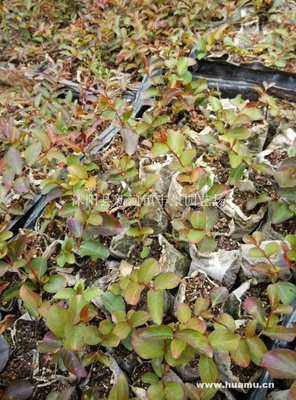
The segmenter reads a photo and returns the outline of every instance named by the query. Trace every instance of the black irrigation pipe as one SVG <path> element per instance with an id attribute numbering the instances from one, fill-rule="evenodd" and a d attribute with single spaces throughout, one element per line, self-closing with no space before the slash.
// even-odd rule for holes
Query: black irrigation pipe
<path id="1" fill-rule="evenodd" d="M 236 93 L 240 93 L 244 97 L 250 100 L 255 100 L 259 97 L 254 88 L 257 86 L 264 90 L 263 83 L 265 82 L 269 85 L 274 85 L 269 87 L 267 91 L 269 95 L 296 103 L 296 74 L 269 68 L 258 62 L 246 64 L 235 64 L 222 61 L 200 60 L 192 67 L 192 71 L 194 79 L 201 78 L 206 78 L 210 88 L 217 88 L 224 95 L 230 97 Z"/>

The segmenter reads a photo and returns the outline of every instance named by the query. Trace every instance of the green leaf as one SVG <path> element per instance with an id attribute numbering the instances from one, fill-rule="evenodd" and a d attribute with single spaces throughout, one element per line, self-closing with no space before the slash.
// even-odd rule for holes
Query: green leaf
<path id="1" fill-rule="evenodd" d="M 21 152 L 17 149 L 13 147 L 10 147 L 10 148 L 6 154 L 5 157 L 6 165 L 10 167 L 10 169 L 18 175 L 21 174 L 23 167 L 23 161 L 21 156 Z"/>
<path id="2" fill-rule="evenodd" d="M 163 292 L 160 290 L 149 290 L 147 294 L 148 309 L 150 314 L 150 316 L 154 323 L 159 324 L 163 323 L 162 322 L 163 316 Z"/>
<path id="3" fill-rule="evenodd" d="M 120 342 L 120 338 L 116 335 L 112 333 L 108 333 L 110 334 L 105 335 L 102 340 L 101 345 L 105 347 L 112 347 L 110 348 L 116 347 L 118 346 Z"/>
<path id="4" fill-rule="evenodd" d="M 261 112 L 258 108 L 250 107 L 245 107 L 242 112 L 242 114 L 246 115 L 253 121 L 263 120 L 263 116 Z"/>
<path id="5" fill-rule="evenodd" d="M 144 324 L 148 321 L 149 317 L 149 315 L 147 312 L 140 310 L 135 312 L 134 312 L 130 318 L 129 317 L 129 322 L 132 328 L 134 328 L 140 326 Z"/>
<path id="6" fill-rule="evenodd" d="M 153 283 L 154 288 L 157 290 L 173 289 L 178 286 L 181 281 L 181 278 L 176 274 L 172 272 L 163 272 L 158 275 L 155 279 Z"/>
<path id="7" fill-rule="evenodd" d="M 35 272 L 38 277 L 39 278 L 41 279 L 43 277 L 47 270 L 47 261 L 45 257 L 41 256 L 40 256 L 31 260 L 31 265 Z"/>
<path id="8" fill-rule="evenodd" d="M 141 228 L 130 228 L 126 234 L 128 235 L 126 236 L 136 237 L 140 237 L 138 236 L 153 234 L 153 229 L 149 227 L 143 227 Z"/>
<path id="9" fill-rule="evenodd" d="M 203 230 L 190 229 L 187 235 L 187 238 L 190 243 L 196 244 L 200 242 L 205 236 L 205 231 Z"/>
<path id="10" fill-rule="evenodd" d="M 213 383 L 217 381 L 219 372 L 215 363 L 212 359 L 203 355 L 200 356 L 199 365 L 199 372 L 202 382 L 207 383 Z"/>
<path id="11" fill-rule="evenodd" d="M 175 337 L 171 342 L 170 346 L 170 350 L 171 354 L 174 359 L 178 359 L 187 346 L 187 343 L 183 340 Z"/>
<path id="12" fill-rule="evenodd" d="M 289 250 L 287 253 L 287 257 L 291 260 L 294 261 L 296 261 L 296 251 L 295 249 L 291 249 L 293 250 Z"/>
<path id="13" fill-rule="evenodd" d="M 83 295 L 81 294 L 76 294 L 76 295 L 71 301 L 71 303 L 67 311 L 68 313 L 68 318 L 71 323 L 76 324 L 81 320 L 81 314 L 80 316 L 81 311 L 83 308 L 87 303 L 83 297 Z"/>
<path id="14" fill-rule="evenodd" d="M 264 249 L 265 254 L 269 257 L 275 254 L 280 251 L 281 248 L 279 244 L 275 242 L 271 242 L 267 244 L 266 245 Z"/>
<path id="15" fill-rule="evenodd" d="M 101 350 L 97 350 L 96 353 L 96 360 L 108 367 L 110 366 L 110 360 L 107 354 L 106 354 Z"/>
<path id="16" fill-rule="evenodd" d="M 288 397 L 289 400 L 291 400 L 296 399 L 296 379 L 292 384 L 289 390 Z"/>
<path id="17" fill-rule="evenodd" d="M 188 66 L 188 58 L 186 57 L 180 57 L 178 60 L 176 65 L 177 69 L 177 73 L 181 76 L 182 76 L 187 72 Z"/>
<path id="18" fill-rule="evenodd" d="M 214 331 L 210 333 L 209 338 L 209 340 L 213 348 L 218 350 L 222 350 L 233 351 L 237 349 L 239 345 L 240 339 L 240 335 L 230 332 L 226 330 L 219 329 Z"/>
<path id="19" fill-rule="evenodd" d="M 276 203 L 275 208 L 271 216 L 272 223 L 275 224 L 279 224 L 287 220 L 293 216 L 294 214 L 291 210 L 290 212 L 289 206 L 286 204 L 277 204 Z"/>
<path id="20" fill-rule="evenodd" d="M 279 303 L 273 310 L 273 314 L 289 314 L 293 312 L 293 307 L 291 305 L 287 305 Z M 274 316 L 275 318 L 275 315 Z"/>
<path id="21" fill-rule="evenodd" d="M 168 400 L 177 400 L 175 399 L 181 400 L 185 400 L 186 398 L 184 391 L 180 383 L 170 381 L 165 383 L 165 399 Z"/>
<path id="22" fill-rule="evenodd" d="M 61 275 L 57 274 L 49 276 L 49 279 L 44 286 L 44 290 L 49 293 L 56 293 L 60 290 L 64 288 L 66 285 L 66 278 Z"/>
<path id="23" fill-rule="evenodd" d="M 133 348 L 140 357 L 144 359 L 151 359 L 161 357 L 163 356 L 165 349 L 165 343 L 164 339 L 157 339 L 159 340 L 151 339 L 143 339 L 139 337 L 139 336 L 143 329 L 138 329 L 133 332 L 132 337 L 131 339 Z"/>
<path id="24" fill-rule="evenodd" d="M 230 164 L 233 169 L 237 168 L 242 162 L 243 156 L 241 154 L 229 153 L 229 160 Z"/>
<path id="25" fill-rule="evenodd" d="M 68 167 L 68 174 L 75 177 L 79 179 L 88 179 L 88 175 L 85 166 L 78 164 L 73 164 L 69 166 Z"/>
<path id="26" fill-rule="evenodd" d="M 260 258 L 264 257 L 264 251 L 262 249 L 258 248 L 251 248 L 249 251 L 249 255 L 252 257 L 256 258 Z"/>
<path id="27" fill-rule="evenodd" d="M 159 379 L 157 375 L 156 374 L 151 372 L 146 372 L 148 373 L 144 373 L 141 377 L 141 381 L 145 383 L 152 384 L 158 383 Z"/>
<path id="28" fill-rule="evenodd" d="M 147 327 L 142 329 L 141 330 L 138 335 L 140 339 L 157 339 L 155 340 L 164 339 L 171 339 L 173 335 L 173 331 L 171 327 L 163 325 L 151 325 Z"/>
<path id="29" fill-rule="evenodd" d="M 264 335 L 265 335 L 269 337 L 273 340 L 281 340 L 290 342 L 293 341 L 296 335 L 296 333 L 291 329 L 284 326 L 281 326 L 277 325 L 275 326 L 270 328 L 266 328 L 264 331 Z"/>
<path id="30" fill-rule="evenodd" d="M 162 125 L 166 124 L 166 123 L 170 122 L 170 117 L 167 115 L 161 115 L 159 116 L 155 119 L 153 120 L 152 124 L 153 128 L 155 128 Z"/>
<path id="31" fill-rule="evenodd" d="M 208 309 L 210 304 L 210 299 L 205 297 L 198 297 L 195 302 L 194 307 L 194 311 L 193 309 L 194 315 L 199 315 L 201 311 L 203 311 Z"/>
<path id="32" fill-rule="evenodd" d="M 230 192 L 230 190 L 229 186 L 221 184 L 215 184 L 208 190 L 204 197 L 204 204 L 208 204 L 212 202 L 217 203 L 219 200 L 220 199 L 225 196 Z"/>
<path id="33" fill-rule="evenodd" d="M 192 148 L 193 149 L 187 149 L 182 152 L 180 156 L 180 160 L 183 166 L 186 166 L 191 165 L 196 154 L 196 150 Z"/>
<path id="34" fill-rule="evenodd" d="M 192 82 L 192 75 L 188 70 L 183 76 L 183 80 L 182 85 L 185 86 Z"/>
<path id="35" fill-rule="evenodd" d="M 133 281 L 129 283 L 125 290 L 125 294 L 124 295 L 125 300 L 128 304 L 135 305 L 140 301 L 142 291 L 146 288 L 145 287 L 144 285 L 134 281 Z"/>
<path id="36" fill-rule="evenodd" d="M 102 244 L 95 240 L 85 240 L 81 245 L 79 249 L 80 251 L 81 256 L 89 256 L 91 257 L 94 262 L 98 259 L 106 259 L 109 255 L 109 250 Z"/>
<path id="37" fill-rule="evenodd" d="M 277 191 L 277 195 L 284 198 L 286 200 L 290 203 L 295 203 L 296 201 L 296 187 L 285 187 L 287 188 L 282 188 Z M 295 149 L 296 151 L 296 146 Z M 293 178 L 294 180 L 294 177 Z"/>
<path id="38" fill-rule="evenodd" d="M 40 142 L 36 142 L 32 144 L 25 150 L 25 159 L 26 163 L 28 166 L 32 166 L 38 158 L 41 152 L 42 148 L 41 144 Z"/>
<path id="39" fill-rule="evenodd" d="M 51 142 L 48 135 L 45 132 L 38 128 L 31 128 L 31 132 L 36 139 L 41 143 L 43 150 L 49 150 L 51 145 Z"/>
<path id="40" fill-rule="evenodd" d="M 268 351 L 263 341 L 259 338 L 255 336 L 254 337 L 248 338 L 246 338 L 246 341 L 249 347 L 252 361 L 258 366 L 264 354 Z"/>
<path id="41" fill-rule="evenodd" d="M 179 331 L 175 333 L 174 337 L 176 337 L 183 340 L 202 354 L 203 354 L 208 357 L 212 357 L 213 355 L 213 349 L 209 341 L 205 336 L 200 333 L 190 329 L 185 329 Z"/>
<path id="42" fill-rule="evenodd" d="M 222 106 L 221 103 L 218 98 L 211 96 L 209 96 L 209 101 L 213 110 L 216 111 L 222 110 Z"/>
<path id="43" fill-rule="evenodd" d="M 209 253 L 215 250 L 217 246 L 217 243 L 214 237 L 205 237 L 197 244 L 198 250 L 202 253 Z"/>
<path id="44" fill-rule="evenodd" d="M 115 335 L 122 341 L 128 337 L 131 331 L 131 328 L 127 321 L 122 321 L 122 322 L 117 323 L 112 332 Z"/>
<path id="45" fill-rule="evenodd" d="M 272 377 L 276 379 L 296 379 L 296 353 L 289 349 L 274 349 L 267 352 L 263 356 L 261 361 L 259 365 L 260 366 L 267 369 Z"/>
<path id="46" fill-rule="evenodd" d="M 102 341 L 102 336 L 99 331 L 98 328 L 92 325 L 89 325 L 85 327 L 84 334 L 84 339 L 85 343 L 91 346 L 94 346 L 98 344 Z"/>
<path id="47" fill-rule="evenodd" d="M 147 176 L 144 181 L 144 186 L 147 190 L 148 189 L 152 187 L 159 181 L 160 177 L 157 175 L 152 174 L 148 176 Z"/>
<path id="48" fill-rule="evenodd" d="M 149 88 L 145 90 L 144 94 L 144 98 L 147 99 L 153 97 L 159 96 L 160 94 L 159 90 L 157 88 L 153 87 L 149 87 Z"/>
<path id="49" fill-rule="evenodd" d="M 13 238 L 13 232 L 9 231 L 4 231 L 0 233 L 0 242 L 6 241 L 7 240 L 11 238 L 12 236 Z M 19 237 L 18 239 L 22 238 L 22 240 L 24 240 L 24 236 Z M 13 243 L 16 243 L 16 241 L 12 242 L 11 241 L 11 245 Z M 24 245 L 25 247 L 25 243 L 24 241 Z M 8 246 L 10 246 L 9 244 Z M 16 261 L 15 259 L 14 261 Z"/>
<path id="50" fill-rule="evenodd" d="M 52 149 L 47 153 L 46 158 L 50 161 L 54 159 L 63 164 L 66 164 L 66 158 L 63 153 L 54 149 Z"/>
<path id="51" fill-rule="evenodd" d="M 102 224 L 103 220 L 102 216 L 98 213 L 98 212 L 95 211 L 91 212 L 87 220 L 87 224 L 88 223 L 94 226 L 98 226 Z"/>
<path id="52" fill-rule="evenodd" d="M 52 297 L 55 299 L 72 299 L 76 294 L 76 290 L 75 290 L 71 288 L 65 288 L 60 290 Z"/>
<path id="53" fill-rule="evenodd" d="M 177 316 L 179 322 L 185 324 L 190 320 L 191 316 L 191 310 L 188 304 L 184 303 L 179 303 L 176 308 Z"/>
<path id="54" fill-rule="evenodd" d="M 275 285 L 278 291 L 278 294 L 280 299 L 283 304 L 290 304 L 296 296 L 296 286 L 290 282 L 280 281 L 282 282 L 277 282 Z"/>
<path id="55" fill-rule="evenodd" d="M 257 321 L 256 320 L 252 320 L 248 322 L 245 328 L 245 334 L 246 338 L 250 338 L 254 336 L 256 332 L 257 325 Z"/>
<path id="56" fill-rule="evenodd" d="M 111 314 L 115 311 L 120 310 L 125 312 L 125 304 L 123 299 L 121 295 L 115 295 L 111 292 L 105 292 L 102 296 L 102 298 L 104 305 L 110 314 Z"/>
<path id="57" fill-rule="evenodd" d="M 292 248 L 296 248 L 296 235 L 286 235 L 285 238 L 286 241 L 291 244 Z"/>
<path id="58" fill-rule="evenodd" d="M 160 142 L 156 142 L 153 146 L 151 150 L 151 153 L 154 155 L 163 155 L 169 152 L 169 148 L 167 144 Z"/>
<path id="59" fill-rule="evenodd" d="M 68 321 L 68 313 L 66 309 L 61 306 L 57 304 L 53 304 L 55 305 L 52 305 L 47 314 L 46 319 L 47 324 L 49 328 L 54 334 L 56 336 L 59 338 L 64 338 L 64 327 L 65 325 Z"/>
<path id="60" fill-rule="evenodd" d="M 158 273 L 159 269 L 159 263 L 153 258 L 149 258 L 142 263 L 138 271 L 138 282 L 145 284 L 148 284 L 157 273 Z"/>
<path id="61" fill-rule="evenodd" d="M 65 324 L 64 329 L 65 338 L 63 342 L 64 347 L 69 350 L 72 351 L 77 352 L 82 350 L 84 346 L 84 335 L 85 325 L 84 323 L 80 323 L 76 325 L 72 325 L 74 324 L 68 322 L 68 323 Z"/>
<path id="62" fill-rule="evenodd" d="M 178 155 L 180 155 L 184 148 L 185 144 L 183 135 L 180 132 L 172 130 L 168 130 L 167 135 L 167 144 L 172 151 Z"/>
<path id="63" fill-rule="evenodd" d="M 208 400 L 215 399 L 215 395 L 218 390 L 218 388 L 209 388 L 203 387 L 202 389 L 198 388 L 194 384 L 186 382 L 184 386 L 185 386 L 186 391 L 187 395 L 190 400 L 200 400 L 200 399 L 204 400 Z"/>
<path id="64" fill-rule="evenodd" d="M 206 217 L 206 213 L 202 211 L 193 211 L 190 215 L 190 222 L 194 228 L 200 230 L 205 229 L 205 228 L 207 221 Z"/>
<path id="65" fill-rule="evenodd" d="M 217 319 L 214 323 L 214 326 L 215 330 L 221 329 L 228 330 L 233 333 L 234 333 L 236 329 L 236 325 L 234 320 L 229 314 L 225 313 L 222 313 L 218 315 Z"/>
<path id="66" fill-rule="evenodd" d="M 275 285 L 269 285 L 267 288 L 267 292 L 271 309 L 272 310 L 279 304 L 279 300 L 278 291 Z"/>
<path id="67" fill-rule="evenodd" d="M 241 127 L 233 127 L 229 132 L 229 134 L 233 136 L 234 138 L 239 139 L 245 139 L 249 137 L 250 135 L 249 131 L 245 128 Z"/>
<path id="68" fill-rule="evenodd" d="M 124 375 L 120 374 L 116 382 L 109 393 L 108 400 L 128 400 L 129 398 L 129 387 L 126 379 Z"/>
<path id="69" fill-rule="evenodd" d="M 236 185 L 239 180 L 241 179 L 246 168 L 246 166 L 244 163 L 240 163 L 236 168 L 232 168 L 230 169 L 229 178 L 229 184 L 232 185 Z"/>
<path id="70" fill-rule="evenodd" d="M 251 167 L 254 169 L 267 175 L 269 175 L 273 176 L 274 174 L 273 168 L 268 164 L 262 163 L 257 163 L 259 164 L 255 164 Z"/>
<path id="71" fill-rule="evenodd" d="M 126 313 L 124 311 L 120 310 L 117 310 L 112 313 L 112 321 L 116 324 L 127 321 L 128 317 Z M 133 311 L 132 309 L 131 311 Z"/>
<path id="72" fill-rule="evenodd" d="M 246 341 L 242 339 L 241 339 L 238 347 L 235 351 L 231 351 L 230 354 L 231 357 L 234 362 L 241 367 L 244 368 L 248 367 L 251 361 L 251 357 L 249 347 Z"/>
<path id="73" fill-rule="evenodd" d="M 164 356 L 167 363 L 169 365 L 172 367 L 176 367 L 177 366 L 186 364 L 193 360 L 195 356 L 195 354 L 192 350 L 191 346 L 187 345 L 187 343 L 181 339 L 177 338 L 174 338 L 171 342 L 171 344 L 169 348 L 167 348 Z M 174 347 L 174 355 L 175 355 L 179 354 L 178 358 L 174 358 L 172 353 L 172 342 L 176 343 L 173 345 Z M 181 348 L 179 347 L 183 346 L 179 343 L 184 342 L 186 346 L 184 350 L 180 353 Z"/>
<path id="74" fill-rule="evenodd" d="M 83 293 L 83 298 L 87 301 L 91 301 L 95 298 L 100 296 L 104 293 L 103 290 L 97 287 L 90 287 L 92 288 L 87 288 Z"/>
<path id="75" fill-rule="evenodd" d="M 158 359 L 154 359 L 151 361 L 151 365 L 155 374 L 159 377 L 157 378 L 162 378 L 163 376 L 163 366 L 162 362 L 163 362 L 162 358 L 156 358 Z"/>
<path id="76" fill-rule="evenodd" d="M 165 395 L 164 388 L 163 390 L 163 386 L 161 383 L 157 383 L 150 386 L 149 387 L 147 391 L 147 399 L 150 400 L 163 400 Z"/>

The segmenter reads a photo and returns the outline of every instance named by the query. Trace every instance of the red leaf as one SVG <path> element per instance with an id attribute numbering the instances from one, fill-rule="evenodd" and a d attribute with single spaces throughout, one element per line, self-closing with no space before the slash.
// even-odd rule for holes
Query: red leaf
<path id="1" fill-rule="evenodd" d="M 102 225 L 98 226 L 93 226 L 88 228 L 88 232 L 89 232 L 95 235 L 108 236 L 114 236 L 119 234 L 122 233 L 123 229 L 124 229 L 118 220 L 114 217 L 110 215 L 101 213 L 101 215 L 103 219 Z"/>
<path id="2" fill-rule="evenodd" d="M 272 377 L 278 379 L 296 379 L 296 353 L 289 349 L 274 349 L 264 354 L 259 365 L 260 366 L 266 368 L 269 372 Z"/>
<path id="3" fill-rule="evenodd" d="M 35 387 L 30 381 L 24 380 L 17 380 L 12 383 L 5 391 L 5 398 L 10 399 L 26 400 L 30 398 L 31 398 L 33 392 L 35 388 Z"/>
<path id="4" fill-rule="evenodd" d="M 65 366 L 68 370 L 79 378 L 82 378 L 87 376 L 87 372 L 85 368 L 83 366 L 81 362 L 74 353 L 62 347 L 60 350 L 61 357 L 63 361 Z"/>

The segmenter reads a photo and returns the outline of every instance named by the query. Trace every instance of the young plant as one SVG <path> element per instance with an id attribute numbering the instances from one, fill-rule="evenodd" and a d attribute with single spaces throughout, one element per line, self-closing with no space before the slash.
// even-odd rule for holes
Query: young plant
<path id="1" fill-rule="evenodd" d="M 253 265 L 250 265 L 249 268 L 261 274 L 266 276 L 279 287 L 281 286 L 286 287 L 290 286 L 293 293 L 296 295 L 295 286 L 289 282 L 280 281 L 281 276 L 287 271 L 291 272 L 295 272 L 295 258 L 296 240 L 295 235 L 287 235 L 281 245 L 276 242 L 269 242 L 263 247 L 262 243 L 263 241 L 263 235 L 259 230 L 250 235 L 245 235 L 242 240 L 247 244 L 256 246 L 249 250 L 249 255 L 254 258 L 262 259 L 265 261 L 259 261 Z M 273 256 L 277 254 L 281 254 L 286 263 L 286 268 L 284 269 L 279 267 L 273 260 Z M 284 289 L 280 291 L 284 296 L 285 290 Z M 285 298 L 281 298 L 282 302 Z"/>
<path id="2" fill-rule="evenodd" d="M 83 365 L 89 363 L 89 358 L 103 362 L 108 364 L 108 358 L 100 349 L 94 354 L 84 356 L 84 363 L 82 361 L 82 356 L 85 351 L 87 345 L 93 345 L 97 344 L 106 345 L 110 347 L 118 345 L 119 339 L 114 335 L 105 332 L 101 329 L 88 324 L 96 316 L 96 309 L 90 302 L 95 298 L 102 295 L 102 290 L 98 288 L 89 288 L 85 289 L 84 280 L 79 280 L 73 288 L 67 288 L 59 290 L 52 299 L 60 301 L 51 305 L 47 303 L 46 308 L 41 300 L 41 307 L 37 309 L 43 316 L 50 331 L 46 333 L 44 338 L 38 345 L 39 350 L 43 352 L 53 352 L 51 363 L 57 363 L 61 369 L 66 369 L 78 377 L 84 377 L 88 374 Z"/>
<path id="3" fill-rule="evenodd" d="M 138 170 L 135 166 L 135 162 L 127 157 L 123 157 L 122 159 L 114 159 L 113 162 L 116 168 L 110 172 L 109 180 L 114 182 L 124 180 L 125 186 L 119 199 L 118 205 L 117 209 L 123 210 L 132 208 L 134 211 L 132 216 L 129 220 L 130 228 L 126 231 L 127 236 L 133 237 L 137 241 L 142 243 L 141 257 L 146 258 L 150 252 L 150 246 L 152 242 L 150 235 L 153 235 L 154 231 L 145 221 L 145 217 L 154 212 L 159 206 L 157 198 L 153 196 L 153 187 L 159 178 L 157 175 L 152 174 L 144 179 L 136 178 L 138 174 Z"/>
<path id="4" fill-rule="evenodd" d="M 173 171 L 178 172 L 177 181 L 182 184 L 184 193 L 189 197 L 193 195 L 198 199 L 199 207 L 197 211 L 190 212 L 185 218 L 172 220 L 173 227 L 179 232 L 180 239 L 186 238 L 189 242 L 196 243 L 201 251 L 211 251 L 216 247 L 216 243 L 211 234 L 211 230 L 218 220 L 218 211 L 212 207 L 207 207 L 212 203 L 225 196 L 229 191 L 229 186 L 221 184 L 213 184 L 208 172 L 205 168 L 199 166 L 195 163 L 196 151 L 192 148 L 186 148 L 186 142 L 184 136 L 186 128 L 179 131 L 170 130 L 161 133 L 151 150 L 153 155 L 173 154 L 174 158 L 169 167 Z"/>
<path id="5" fill-rule="evenodd" d="M 276 167 L 275 171 L 271 166 L 261 163 L 253 166 L 257 171 L 265 173 L 273 177 L 278 187 L 273 192 L 268 195 L 264 193 L 260 195 L 255 199 L 251 199 L 247 206 L 250 211 L 258 204 L 268 202 L 268 206 L 272 223 L 275 224 L 279 224 L 295 217 L 296 213 L 296 204 L 295 200 L 296 188 L 296 157 L 294 156 L 286 159 Z"/>

